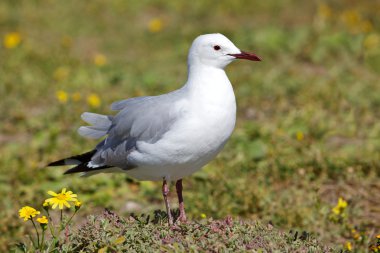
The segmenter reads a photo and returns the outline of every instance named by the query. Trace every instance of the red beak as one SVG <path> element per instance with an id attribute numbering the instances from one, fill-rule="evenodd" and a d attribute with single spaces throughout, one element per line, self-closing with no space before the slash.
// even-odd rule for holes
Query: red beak
<path id="1" fill-rule="evenodd" d="M 229 55 L 234 57 L 238 59 L 244 59 L 254 61 L 262 61 L 260 57 L 252 53 L 241 51 L 241 53 L 239 54 L 229 54 Z"/>

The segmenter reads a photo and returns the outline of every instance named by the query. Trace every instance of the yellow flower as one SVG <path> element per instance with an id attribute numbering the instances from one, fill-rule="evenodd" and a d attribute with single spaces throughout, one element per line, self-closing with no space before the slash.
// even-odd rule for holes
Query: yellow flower
<path id="1" fill-rule="evenodd" d="M 332 209 L 332 212 L 337 215 L 339 215 L 341 212 L 339 208 L 335 207 Z"/>
<path id="2" fill-rule="evenodd" d="M 46 216 L 41 216 L 43 217 L 37 218 L 37 222 L 39 222 L 41 224 L 48 224 L 48 220 Z"/>
<path id="3" fill-rule="evenodd" d="M 93 59 L 95 65 L 99 66 L 103 66 L 107 63 L 107 59 L 105 55 L 98 53 L 96 54 L 95 55 Z"/>
<path id="4" fill-rule="evenodd" d="M 340 208 L 345 209 L 346 208 L 348 204 L 344 199 L 340 197 L 338 200 L 338 202 L 337 206 Z"/>
<path id="5" fill-rule="evenodd" d="M 162 20 L 158 18 L 155 18 L 151 20 L 150 21 L 148 25 L 148 28 L 150 32 L 155 33 L 160 32 L 163 28 L 163 24 Z"/>
<path id="6" fill-rule="evenodd" d="M 68 201 L 76 202 L 77 201 L 76 196 L 77 198 L 77 194 L 73 194 L 73 192 L 71 191 L 66 191 L 66 188 L 63 188 L 61 192 L 62 193 L 56 193 L 52 191 L 48 191 L 48 194 L 54 197 L 44 200 L 53 206 L 52 207 L 54 210 L 58 205 L 59 207 L 59 209 L 63 209 L 64 204 L 67 208 L 70 208 L 71 207 Z"/>
<path id="7" fill-rule="evenodd" d="M 348 204 L 347 203 L 344 199 L 340 197 L 338 200 L 338 202 L 336 206 L 332 209 L 332 212 L 337 215 L 339 215 L 344 211 Z"/>
<path id="8" fill-rule="evenodd" d="M 76 92 L 71 95 L 73 96 L 71 96 L 73 101 L 76 102 L 80 100 L 81 98 L 81 94 L 78 92 Z"/>
<path id="9" fill-rule="evenodd" d="M 49 202 L 45 201 L 44 201 L 43 205 L 42 205 L 44 210 L 47 211 L 48 211 L 48 210 L 50 206 Z"/>
<path id="10" fill-rule="evenodd" d="M 346 242 L 345 247 L 348 251 L 352 251 L 352 246 L 351 242 Z"/>
<path id="11" fill-rule="evenodd" d="M 91 93 L 87 98 L 87 103 L 92 107 L 99 107 L 101 105 L 101 101 L 98 95 L 94 93 Z"/>
<path id="12" fill-rule="evenodd" d="M 375 237 L 378 239 L 380 239 L 380 234 L 379 234 Z"/>
<path id="13" fill-rule="evenodd" d="M 356 240 L 360 240 L 361 238 L 360 233 L 355 229 L 351 229 L 351 233 L 352 237 Z"/>
<path id="14" fill-rule="evenodd" d="M 298 141 L 302 141 L 304 139 L 304 135 L 303 132 L 299 131 L 298 130 L 296 134 L 296 138 Z"/>
<path id="15" fill-rule="evenodd" d="M 58 81 L 61 81 L 67 78 L 69 74 L 70 70 L 68 67 L 62 66 L 60 67 L 59 67 L 55 70 L 53 74 L 53 78 Z"/>
<path id="16" fill-rule="evenodd" d="M 33 208 L 29 206 L 24 206 L 26 207 L 22 207 L 19 211 L 19 216 L 20 218 L 24 218 L 24 221 L 26 221 L 39 214 L 40 214 L 40 212 Z"/>
<path id="17" fill-rule="evenodd" d="M 61 90 L 58 90 L 56 93 L 56 97 L 59 102 L 63 104 L 67 103 L 68 99 L 68 95 L 65 91 Z"/>
<path id="18" fill-rule="evenodd" d="M 21 35 L 17 32 L 10 32 L 12 33 L 7 33 L 4 37 L 3 43 L 5 48 L 10 49 L 17 47 L 21 42 Z"/>
<path id="19" fill-rule="evenodd" d="M 203 219 L 205 219 L 207 217 L 206 214 L 202 213 L 201 213 L 200 217 Z"/>
<path id="20" fill-rule="evenodd" d="M 82 204 L 81 202 L 77 200 L 74 205 L 75 205 L 75 209 L 76 211 L 79 210 Z"/>

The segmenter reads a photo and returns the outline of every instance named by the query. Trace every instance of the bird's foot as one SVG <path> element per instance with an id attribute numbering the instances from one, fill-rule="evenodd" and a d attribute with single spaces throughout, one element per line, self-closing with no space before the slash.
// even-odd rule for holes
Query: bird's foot
<path id="1" fill-rule="evenodd" d="M 187 223 L 187 219 L 186 214 L 182 213 L 181 213 L 177 219 L 176 222 L 181 222 L 179 223 L 186 224 Z"/>

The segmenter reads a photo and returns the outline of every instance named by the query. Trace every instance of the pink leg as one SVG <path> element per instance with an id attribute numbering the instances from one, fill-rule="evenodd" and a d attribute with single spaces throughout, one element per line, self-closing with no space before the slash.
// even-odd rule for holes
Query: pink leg
<path id="1" fill-rule="evenodd" d="M 171 214 L 169 202 L 168 198 L 169 192 L 169 188 L 167 183 L 165 179 L 163 179 L 162 192 L 164 199 L 165 204 L 168 217 L 168 220 L 169 226 L 173 225 L 173 219 Z"/>
<path id="2" fill-rule="evenodd" d="M 177 180 L 176 184 L 176 188 L 179 204 L 179 208 L 180 214 L 178 218 L 178 220 L 182 222 L 186 222 L 187 218 L 185 212 L 184 203 L 182 193 L 183 188 L 182 185 L 182 179 L 178 180 Z"/>

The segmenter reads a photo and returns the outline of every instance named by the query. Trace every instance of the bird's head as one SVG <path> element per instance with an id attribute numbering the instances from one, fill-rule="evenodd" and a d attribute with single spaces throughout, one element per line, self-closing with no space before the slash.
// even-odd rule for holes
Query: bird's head
<path id="1" fill-rule="evenodd" d="M 197 37 L 193 42 L 189 52 L 188 62 L 190 66 L 199 64 L 219 68 L 224 68 L 235 59 L 244 59 L 254 61 L 261 61 L 261 59 L 255 54 L 242 51 L 233 44 L 228 38 L 221 34 L 206 34 Z"/>

